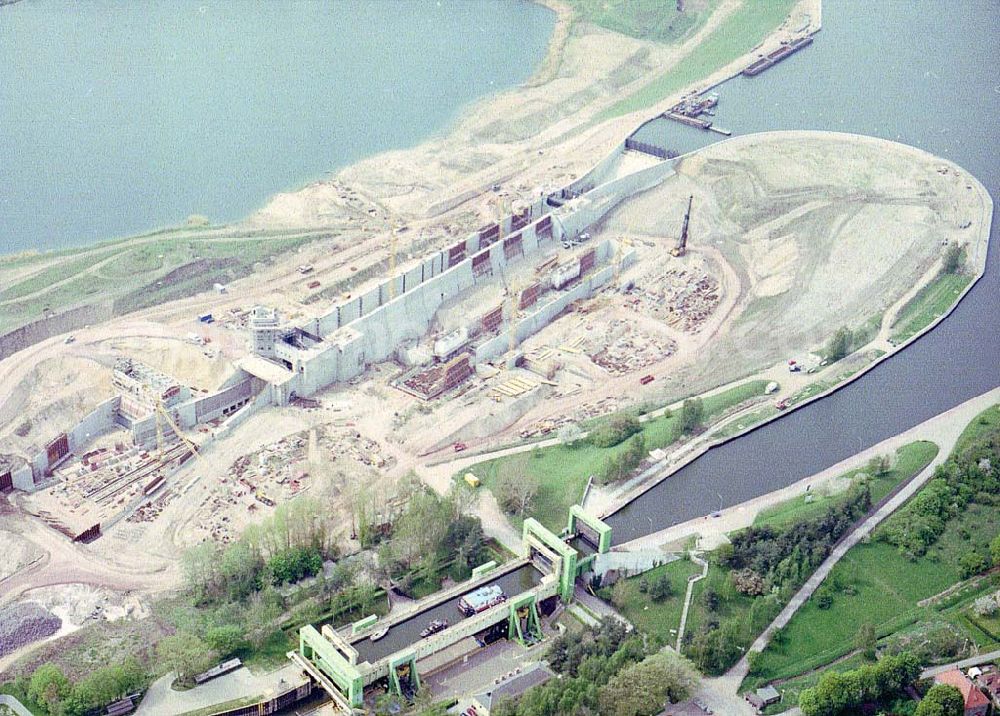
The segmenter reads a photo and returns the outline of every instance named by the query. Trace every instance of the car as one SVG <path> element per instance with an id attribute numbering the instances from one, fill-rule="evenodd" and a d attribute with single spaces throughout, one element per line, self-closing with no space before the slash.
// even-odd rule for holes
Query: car
<path id="1" fill-rule="evenodd" d="M 69 335 L 64 339 L 64 343 L 67 344 L 71 344 L 76 341 L 75 336 Z"/>
<path id="2" fill-rule="evenodd" d="M 467 445 L 462 442 L 455 442 L 453 445 L 453 449 L 456 453 L 464 451 L 467 449 Z"/>
<path id="3" fill-rule="evenodd" d="M 787 408 L 789 404 L 787 399 L 783 399 L 775 402 L 775 408 L 779 410 L 783 410 Z"/>

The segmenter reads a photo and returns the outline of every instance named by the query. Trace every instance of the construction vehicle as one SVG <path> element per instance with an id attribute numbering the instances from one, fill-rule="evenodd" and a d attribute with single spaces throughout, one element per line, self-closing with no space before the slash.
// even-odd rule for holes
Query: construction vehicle
<path id="1" fill-rule="evenodd" d="M 680 257 L 685 255 L 688 236 L 690 213 L 693 200 L 693 194 L 689 199 L 687 210 L 684 217 L 681 234 L 677 246 L 669 251 L 673 257 Z"/>

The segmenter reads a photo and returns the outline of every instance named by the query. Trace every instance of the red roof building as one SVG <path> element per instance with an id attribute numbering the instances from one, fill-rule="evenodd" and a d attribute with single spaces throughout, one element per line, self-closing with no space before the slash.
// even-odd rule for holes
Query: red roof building
<path id="1" fill-rule="evenodd" d="M 965 703 L 964 716 L 986 716 L 990 706 L 989 699 L 981 692 L 979 688 L 960 671 L 956 669 L 952 669 L 934 677 L 936 683 L 945 684 L 955 687 L 961 692 Z"/>

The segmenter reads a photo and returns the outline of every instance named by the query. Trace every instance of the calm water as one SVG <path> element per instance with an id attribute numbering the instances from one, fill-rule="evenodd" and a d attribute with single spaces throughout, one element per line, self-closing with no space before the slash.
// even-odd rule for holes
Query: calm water
<path id="1" fill-rule="evenodd" d="M 952 160 L 976 175 L 996 201 L 1000 201 L 1000 5 L 991 0 L 964 0 L 950 5 L 946 19 L 933 4 L 914 0 L 824 0 L 823 28 L 813 45 L 753 79 L 735 78 L 718 89 L 721 99 L 716 121 L 738 134 L 778 129 L 822 129 L 862 133 L 906 142 Z M 1000 384 L 1000 294 L 998 290 L 1000 223 L 994 215 L 986 273 L 953 314 L 929 334 L 843 390 L 704 455 L 609 518 L 617 543 L 711 512 L 722 503 L 732 505 L 795 482 Z M 714 136 L 672 122 L 644 130 L 681 151 L 706 145 Z"/>
<path id="2" fill-rule="evenodd" d="M 543 57 L 555 16 L 540 6 L 517 0 L 402 0 L 258 3 L 209 0 L 170 2 L 24 2 L 0 8 L 0 253 L 78 245 L 181 222 L 192 213 L 206 214 L 216 223 L 245 217 L 276 191 L 293 189 L 330 171 L 386 149 L 410 146 L 447 127 L 470 101 L 523 82 Z"/>

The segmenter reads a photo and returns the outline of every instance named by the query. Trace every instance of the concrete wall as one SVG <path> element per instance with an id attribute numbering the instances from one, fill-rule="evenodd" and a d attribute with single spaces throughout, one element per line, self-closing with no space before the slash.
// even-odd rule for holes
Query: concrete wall
<path id="1" fill-rule="evenodd" d="M 595 187 L 607 182 L 615 167 L 625 150 L 624 141 L 618 145 L 602 160 L 584 175 L 566 186 L 564 190 L 572 193 L 581 194 L 589 191 Z"/>
<path id="2" fill-rule="evenodd" d="M 12 481 L 15 488 L 23 491 L 30 492 L 35 489 L 35 482 L 31 464 L 25 464 L 16 470 L 12 471 Z"/>
<path id="3" fill-rule="evenodd" d="M 119 427 L 116 420 L 121 400 L 121 396 L 115 396 L 99 404 L 95 409 L 85 417 L 71 430 L 67 433 L 70 452 L 79 452 L 86 448 L 87 443 L 94 438 Z"/>
<path id="4" fill-rule="evenodd" d="M 659 550 L 645 550 L 641 551 L 619 552 L 612 551 L 596 555 L 591 567 L 594 574 L 602 577 L 611 569 L 617 570 L 621 575 L 632 576 L 643 573 L 652 569 L 659 565 L 666 564 L 680 559 L 680 555 L 675 553 L 665 553 Z"/>
<path id="5" fill-rule="evenodd" d="M 534 311 L 526 314 L 518 322 L 514 333 L 519 344 L 548 325 L 574 301 L 589 297 L 597 290 L 611 281 L 614 275 L 614 266 L 605 266 L 592 272 L 569 290 L 544 295 L 551 299 L 538 304 Z M 506 328 L 496 336 L 478 345 L 475 350 L 474 363 L 484 362 L 501 355 L 509 349 L 509 336 Z M 606 240 L 597 246 L 597 262 L 607 262 L 613 256 L 614 250 L 611 240 Z M 633 249 L 623 257 L 622 266 L 628 266 L 636 257 Z"/>
<path id="6" fill-rule="evenodd" d="M 40 319 L 0 336 L 0 360 L 30 346 L 54 336 L 80 329 L 87 325 L 105 321 L 113 317 L 113 302 L 104 302 L 96 304 L 77 307 L 48 318 Z"/>

